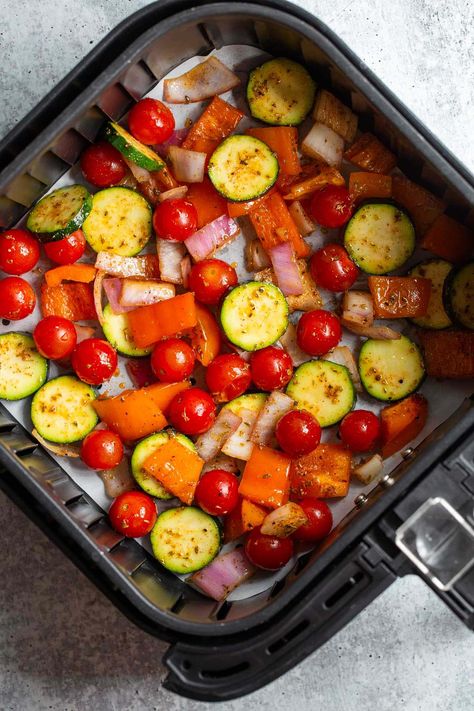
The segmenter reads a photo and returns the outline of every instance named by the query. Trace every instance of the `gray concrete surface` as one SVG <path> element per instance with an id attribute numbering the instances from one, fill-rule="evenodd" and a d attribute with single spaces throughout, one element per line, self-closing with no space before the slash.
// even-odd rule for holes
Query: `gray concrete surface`
<path id="1" fill-rule="evenodd" d="M 144 634 L 127 622 L 33 525 L 1 495 L 0 502 L 3 548 L 0 558 L 2 566 L 0 585 L 0 711 L 140 711 L 158 709 L 202 709 L 207 706 L 178 698 L 160 688 L 164 671 L 159 661 L 166 646 Z M 227 704 L 228 711 L 246 708 L 339 711 L 470 711 L 474 706 L 474 638 L 421 581 L 411 577 L 398 582 L 332 640 L 286 676 L 246 699 Z M 299 4 L 319 15 L 472 170 L 474 166 L 472 131 L 474 115 L 474 3 L 457 0 L 352 0 L 300 0 Z M 1 80 L 0 136 L 13 126 L 85 53 L 125 16 L 148 3 L 141 0 L 2 0 L 0 28 Z"/>

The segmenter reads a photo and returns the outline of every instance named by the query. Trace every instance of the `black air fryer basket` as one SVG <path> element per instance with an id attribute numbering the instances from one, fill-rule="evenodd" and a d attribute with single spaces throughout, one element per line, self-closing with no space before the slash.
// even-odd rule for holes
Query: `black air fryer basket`
<path id="1" fill-rule="evenodd" d="M 285 672 L 323 643 L 402 574 L 418 572 L 470 628 L 474 628 L 474 415 L 472 399 L 466 399 L 460 409 L 415 449 L 405 450 L 404 461 L 369 494 L 356 497 L 353 510 L 319 549 L 300 557 L 292 570 L 269 590 L 241 601 L 217 603 L 200 595 L 156 563 L 139 544 L 112 531 L 106 516 L 0 404 L 0 460 L 5 468 L 0 477 L 0 486 L 132 620 L 148 632 L 172 643 L 164 661 L 169 671 L 165 686 L 187 697 L 205 700 L 225 700 L 249 693 Z M 397 154 L 399 167 L 409 177 L 448 201 L 449 213 L 465 223 L 472 220 L 474 201 L 474 177 L 449 153 L 332 32 L 311 15 L 285 2 L 194 2 L 167 0 L 146 6 L 112 31 L 0 144 L 0 227 L 13 226 L 45 191 L 77 161 L 83 149 L 97 137 L 106 119 L 118 120 L 168 72 L 187 58 L 230 44 L 248 44 L 301 61 L 315 73 L 319 83 L 335 93 L 358 114 L 361 129 L 373 131 Z"/>

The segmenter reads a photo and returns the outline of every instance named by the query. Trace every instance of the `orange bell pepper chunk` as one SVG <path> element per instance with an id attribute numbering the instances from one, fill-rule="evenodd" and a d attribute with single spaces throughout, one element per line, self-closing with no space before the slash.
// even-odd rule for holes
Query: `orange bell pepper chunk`
<path id="1" fill-rule="evenodd" d="M 238 539 L 245 533 L 262 524 L 269 511 L 246 499 L 241 498 L 236 506 L 226 517 L 224 523 L 224 542 L 226 543 Z"/>
<path id="2" fill-rule="evenodd" d="M 239 217 L 247 214 L 254 209 L 263 203 L 274 190 L 272 187 L 266 194 L 254 200 L 243 202 L 227 202 L 227 210 L 229 217 Z"/>
<path id="3" fill-rule="evenodd" d="M 76 263 L 74 264 L 59 266 L 45 272 L 45 281 L 48 286 L 57 286 L 66 280 L 76 282 L 89 283 L 93 281 L 96 275 L 97 270 L 93 265 L 80 263 Z"/>
<path id="4" fill-rule="evenodd" d="M 401 277 L 369 276 L 368 283 L 373 300 L 375 318 L 412 318 L 424 316 L 427 312 L 431 291 L 431 280 L 420 277 Z"/>
<path id="5" fill-rule="evenodd" d="M 97 316 L 94 301 L 92 288 L 90 284 L 80 283 L 62 283 L 57 286 L 49 286 L 43 281 L 40 291 L 41 312 L 43 317 L 52 316 L 60 316 L 73 321 L 92 320 L 96 320 Z"/>
<path id="6" fill-rule="evenodd" d="M 233 132 L 244 115 L 241 111 L 229 104 L 219 97 L 215 96 L 198 119 L 191 128 L 188 134 L 182 144 L 182 148 L 207 153 L 208 155 L 214 151 L 222 140 L 227 137 Z"/>
<path id="7" fill-rule="evenodd" d="M 277 157 L 280 169 L 280 173 L 287 175 L 298 175 L 301 171 L 301 167 L 298 152 L 298 131 L 296 127 L 279 126 L 274 127 L 253 127 L 246 130 L 247 134 L 259 139 L 268 145 Z"/>
<path id="8" fill-rule="evenodd" d="M 298 258 L 303 258 L 309 255 L 310 249 L 300 234 L 284 200 L 278 192 L 273 192 L 260 204 L 249 212 L 249 216 L 258 237 L 266 251 L 277 245 L 286 242 L 291 243 Z"/>
<path id="9" fill-rule="evenodd" d="M 191 346 L 195 352 L 197 360 L 206 368 L 219 353 L 221 346 L 221 333 L 217 322 L 214 316 L 206 307 L 196 302 L 195 308 L 197 323 L 190 333 Z"/>
<path id="10" fill-rule="evenodd" d="M 349 192 L 353 201 L 358 202 L 370 198 L 390 198 L 392 193 L 392 177 L 389 175 L 382 175 L 377 173 L 365 172 L 359 172 L 355 171 L 350 174 L 349 179 Z"/>
<path id="11" fill-rule="evenodd" d="M 292 461 L 291 470 L 291 494 L 295 499 L 311 497 L 320 498 L 342 497 L 348 494 L 351 469 L 351 453 L 341 445 L 331 444 L 321 444 L 309 454 Z"/>
<path id="12" fill-rule="evenodd" d="M 143 463 L 143 468 L 147 474 L 151 475 L 163 485 L 165 489 L 176 496 L 184 503 L 190 505 L 193 500 L 195 491 L 204 463 L 197 453 L 180 443 L 176 437 L 170 437 L 168 441 L 152 453 Z"/>
<path id="13" fill-rule="evenodd" d="M 420 394 L 414 394 L 393 405 L 383 408 L 380 415 L 381 423 L 382 457 L 387 458 L 404 448 L 408 444 L 420 433 L 426 423 L 428 412 L 428 403 L 425 397 Z"/>
<path id="14" fill-rule="evenodd" d="M 455 263 L 463 262 L 469 260 L 472 256 L 474 245 L 474 232 L 447 215 L 440 214 L 425 234 L 421 242 L 421 247 L 450 262 Z"/>
<path id="15" fill-rule="evenodd" d="M 186 195 L 186 200 L 189 200 L 195 207 L 197 214 L 197 224 L 198 230 L 219 217 L 226 214 L 227 208 L 227 202 L 215 189 L 209 179 L 205 177 L 202 183 L 193 183 L 188 186 L 188 191 Z"/>
<path id="16" fill-rule="evenodd" d="M 187 293 L 150 305 L 137 308 L 127 314 L 129 327 L 133 340 L 137 347 L 144 348 L 170 336 L 174 336 L 193 327 L 197 324 L 197 318 L 194 297 L 194 293 L 188 292 Z"/>
<path id="17" fill-rule="evenodd" d="M 423 236 L 426 232 L 446 209 L 446 205 L 443 201 L 421 186 L 413 182 L 402 176 L 393 176 L 392 183 L 392 198 L 398 203 L 408 212 L 414 224 L 416 230 L 419 235 Z"/>
<path id="18" fill-rule="evenodd" d="M 290 484 L 289 477 L 291 460 L 287 455 L 267 447 L 254 446 L 250 458 L 247 462 L 239 486 L 239 494 L 253 502 L 269 508 L 278 508 L 288 501 Z"/>
<path id="19" fill-rule="evenodd" d="M 344 155 L 346 159 L 364 170 L 377 173 L 386 174 L 395 168 L 397 161 L 395 155 L 388 149 L 372 134 L 368 132 L 361 135 L 346 151 Z"/>

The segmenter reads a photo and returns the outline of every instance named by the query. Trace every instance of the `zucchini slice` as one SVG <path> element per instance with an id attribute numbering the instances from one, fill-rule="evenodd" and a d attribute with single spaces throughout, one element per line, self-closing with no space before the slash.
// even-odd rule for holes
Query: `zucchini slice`
<path id="1" fill-rule="evenodd" d="M 227 199 L 235 202 L 252 200 L 264 195 L 274 184 L 279 174 L 279 166 L 277 158 L 267 144 L 255 137 L 246 135 L 233 135 L 223 141 L 212 154 L 208 166 L 208 175 L 216 190 Z"/>
<path id="2" fill-rule="evenodd" d="M 84 186 L 78 184 L 57 189 L 45 196 L 32 208 L 27 219 L 26 226 L 29 230 L 37 234 L 43 242 L 60 240 L 80 228 L 90 212 L 92 207 L 92 197 Z"/>
<path id="3" fill-rule="evenodd" d="M 14 332 L 9 332 L 0 335 L 0 399 L 11 400 L 18 400 L 27 397 L 37 391 L 46 381 L 48 373 L 48 362 L 37 350 L 32 335 Z"/>
<path id="4" fill-rule="evenodd" d="M 135 139 L 128 131 L 118 124 L 110 121 L 105 128 L 105 135 L 108 141 L 128 160 L 146 170 L 155 172 L 164 169 L 165 163 L 152 149 Z"/>
<path id="5" fill-rule="evenodd" d="M 453 270 L 445 281 L 443 298 L 445 307 L 454 322 L 470 330 L 474 330 L 474 261 L 454 270 Z"/>
<path id="6" fill-rule="evenodd" d="M 234 344 L 247 351 L 255 351 L 275 343 L 286 330 L 288 325 L 288 304 L 282 292 L 277 286 L 268 283 L 251 281 L 235 287 L 225 298 L 222 305 L 220 317 L 222 327 L 228 339 Z"/>
<path id="7" fill-rule="evenodd" d="M 113 347 L 122 355 L 132 357 L 140 357 L 149 355 L 153 349 L 152 347 L 144 348 L 138 348 L 134 342 L 128 326 L 127 314 L 115 314 L 108 303 L 103 310 L 103 319 L 102 329 L 106 338 Z"/>
<path id="8" fill-rule="evenodd" d="M 325 360 L 311 360 L 299 366 L 295 372 L 287 387 L 286 392 L 288 396 L 295 400 L 295 405 L 297 409 L 307 410 L 316 418 L 321 427 L 328 427 L 340 421 L 355 406 L 356 394 L 348 369 L 344 366 Z"/>
<path id="9" fill-rule="evenodd" d="M 96 397 L 94 390 L 88 385 L 72 375 L 65 375 L 54 378 L 42 386 L 34 395 L 31 406 L 31 418 L 34 426 L 40 435 L 49 441 L 62 444 L 75 442 L 83 439 L 97 425 L 98 417 L 91 403 Z"/>
<path id="10" fill-rule="evenodd" d="M 397 206 L 387 203 L 367 203 L 357 210 L 346 226 L 344 237 L 344 244 L 352 260 L 366 273 L 377 275 L 382 275 L 401 267 L 413 253 L 415 248 L 415 232 L 414 227 L 408 215 Z"/>
<path id="11" fill-rule="evenodd" d="M 287 125 L 291 126 L 301 124 L 312 108 L 315 96 L 316 85 L 307 70 L 301 65 L 294 61 L 284 58 L 277 58 L 266 62 L 250 72 L 247 88 L 247 99 L 252 116 L 266 123 L 274 125 Z"/>
<path id="12" fill-rule="evenodd" d="M 393 401 L 402 399 L 414 392 L 424 379 L 425 373 L 424 363 L 420 350 L 417 345 L 405 336 L 397 340 L 380 340 L 368 339 L 362 346 L 359 357 L 359 370 L 362 382 L 367 392 L 376 399 L 384 401 Z"/>
<path id="13" fill-rule="evenodd" d="M 196 507 L 179 507 L 166 510 L 160 514 L 150 535 L 153 554 L 164 567 L 173 572 L 180 574 L 190 573 L 199 570 L 208 564 L 216 557 L 221 545 L 221 532 L 217 520 Z"/>
<path id="14" fill-rule="evenodd" d="M 98 192 L 93 196 L 92 209 L 83 225 L 83 229 L 86 240 L 95 252 L 108 251 L 121 256 L 133 256 L 139 253 L 147 243 L 151 235 L 152 219 L 152 212 L 150 206 L 143 196 L 128 188 L 122 187 L 111 187 Z"/>
<path id="15" fill-rule="evenodd" d="M 149 436 L 140 441 L 135 447 L 132 455 L 130 464 L 132 475 L 140 487 L 150 495 L 163 500 L 174 498 L 172 494 L 165 489 L 158 480 L 151 476 L 147 475 L 145 471 L 142 467 L 144 461 L 158 448 L 167 442 L 171 436 L 176 437 L 180 443 L 190 449 L 195 450 L 195 446 L 189 438 L 182 434 L 165 430 Z"/>
<path id="16" fill-rule="evenodd" d="M 453 267 L 452 264 L 442 259 L 431 259 L 420 263 L 411 269 L 409 275 L 413 277 L 422 277 L 431 280 L 431 293 L 427 312 L 424 316 L 411 319 L 412 323 L 422 328 L 438 330 L 446 328 L 453 325 L 445 309 L 443 301 L 443 291 L 445 282 Z"/>

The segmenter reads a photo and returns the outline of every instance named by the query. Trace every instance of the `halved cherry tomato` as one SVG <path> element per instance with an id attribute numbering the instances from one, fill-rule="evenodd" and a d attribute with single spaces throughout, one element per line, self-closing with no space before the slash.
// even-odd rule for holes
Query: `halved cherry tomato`
<path id="1" fill-rule="evenodd" d="M 71 360 L 72 366 L 75 372 L 80 379 L 88 384 L 95 385 L 101 384 L 111 378 L 117 369 L 118 360 L 116 351 L 107 341 L 96 338 L 88 338 L 78 344 L 72 354 Z"/>
<path id="2" fill-rule="evenodd" d="M 44 249 L 47 256 L 51 261 L 61 265 L 66 265 L 75 263 L 84 253 L 86 246 L 86 241 L 83 232 L 79 229 L 62 239 L 57 241 L 49 242 L 44 245 Z"/>
<path id="3" fill-rule="evenodd" d="M 20 275 L 29 271 L 35 267 L 40 257 L 40 250 L 39 243 L 28 230 L 20 229 L 11 229 L 4 232 L 0 235 L 0 269 L 8 274 L 15 275 Z"/>
<path id="4" fill-rule="evenodd" d="M 275 432 L 278 443 L 282 450 L 293 457 L 299 457 L 308 454 L 316 448 L 320 441 L 321 435 L 321 428 L 315 417 L 308 412 L 303 410 L 292 410 L 287 413 L 278 421 Z"/>
<path id="5" fill-rule="evenodd" d="M 168 410 L 168 414 L 170 422 L 176 429 L 185 434 L 190 435 L 198 435 L 207 431 L 212 425 L 215 419 L 216 413 L 216 407 L 214 402 L 210 395 L 200 388 L 194 387 L 182 392 L 175 396 L 170 405 Z"/>
<path id="6" fill-rule="evenodd" d="M 176 198 L 174 199 L 168 199 L 156 206 L 153 216 L 153 227 L 158 237 L 168 240 L 184 241 L 196 231 L 198 222 L 196 209 L 192 203 L 182 198 Z"/>
<path id="7" fill-rule="evenodd" d="M 38 351 L 45 357 L 53 360 L 65 358 L 69 357 L 76 346 L 77 334 L 73 322 L 68 319 L 57 316 L 48 316 L 39 321 L 33 332 L 33 337 Z"/>
<path id="8" fill-rule="evenodd" d="M 252 353 L 250 360 L 250 364 L 252 379 L 256 386 L 260 389 L 266 391 L 270 391 L 284 387 L 289 381 L 293 374 L 293 365 L 292 360 L 288 353 L 283 349 L 270 346 Z"/>
<path id="9" fill-rule="evenodd" d="M 137 102 L 129 112 L 128 121 L 129 130 L 136 139 L 147 145 L 159 144 L 170 138 L 175 126 L 174 116 L 169 108 L 159 100 L 151 98 L 145 98 Z"/>
<path id="10" fill-rule="evenodd" d="M 152 497 L 142 492 L 136 491 L 130 491 L 122 494 L 115 499 L 109 511 L 110 522 L 115 530 L 126 537 L 135 538 L 145 536 L 152 530 L 157 518 L 157 512 L 155 503 Z"/>
<path id="11" fill-rule="evenodd" d="M 245 552 L 251 563 L 257 567 L 266 570 L 277 570 L 283 567 L 292 557 L 294 548 L 292 538 L 278 538 L 274 536 L 262 534 L 260 528 L 256 526 L 248 535 L 245 544 Z"/>
<path id="12" fill-rule="evenodd" d="M 197 485 L 195 493 L 195 500 L 200 507 L 207 513 L 213 516 L 219 516 L 229 514 L 237 505 L 239 500 L 238 489 L 239 482 L 236 476 L 228 471 L 216 469 L 207 472 L 202 475 Z"/>
<path id="13" fill-rule="evenodd" d="M 338 318 L 332 313 L 322 309 L 317 309 L 304 313 L 301 317 L 298 323 L 297 330 L 297 341 L 300 348 L 306 353 L 313 356 L 321 356 L 337 346 L 342 336 L 342 331 Z"/>
<path id="14" fill-rule="evenodd" d="M 121 181 L 127 173 L 128 168 L 119 151 L 106 141 L 102 141 L 86 148 L 82 154 L 80 164 L 85 179 L 95 186 L 103 188 L 115 185 Z"/>
<path id="15" fill-rule="evenodd" d="M 328 185 L 314 194 L 311 203 L 310 212 L 318 224 L 324 227 L 335 228 L 343 226 L 351 217 L 353 210 L 353 202 L 348 190 L 345 186 Z"/>
<path id="16" fill-rule="evenodd" d="M 15 276 L 11 276 L 0 280 L 0 318 L 12 320 L 21 320 L 33 312 L 36 304 L 36 298 L 35 293 L 30 284 L 20 277 Z"/>
<path id="17" fill-rule="evenodd" d="M 195 361 L 195 355 L 193 350 L 187 342 L 178 338 L 169 338 L 158 343 L 154 349 L 151 358 L 151 367 L 154 374 L 159 381 L 170 383 L 182 381 L 190 376 L 193 372 Z"/>
<path id="18" fill-rule="evenodd" d="M 308 518 L 307 523 L 299 527 L 292 535 L 295 540 L 307 542 L 315 542 L 324 538 L 330 533 L 333 523 L 332 513 L 328 505 L 324 501 L 313 498 L 308 498 L 297 501 Z"/>
<path id="19" fill-rule="evenodd" d="M 339 427 L 339 432 L 342 442 L 350 449 L 355 452 L 365 452 L 373 449 L 381 434 L 381 427 L 379 418 L 371 411 L 360 409 L 352 412 L 345 416 Z"/>
<path id="20" fill-rule="evenodd" d="M 88 467 L 98 470 L 109 470 L 119 465 L 123 457 L 124 450 L 120 437 L 116 434 L 108 430 L 94 430 L 86 436 L 81 445 L 81 458 Z"/>
<path id="21" fill-rule="evenodd" d="M 334 292 L 345 291 L 351 288 L 358 276 L 359 272 L 358 268 L 350 258 L 344 247 L 338 244 L 328 244 L 313 254 L 310 264 L 311 274 L 316 284 L 324 288 Z"/>
<path id="22" fill-rule="evenodd" d="M 238 284 L 238 279 L 235 269 L 227 263 L 221 260 L 212 258 L 203 260 L 194 265 L 191 269 L 188 282 L 188 288 L 195 293 L 196 299 L 202 303 L 210 305 L 217 305 L 228 289 Z"/>
<path id="23" fill-rule="evenodd" d="M 210 391 L 214 399 L 218 402 L 227 402 L 243 394 L 250 387 L 251 379 L 250 366 L 238 354 L 222 354 L 213 360 L 208 367 L 205 374 L 206 384 Z"/>

